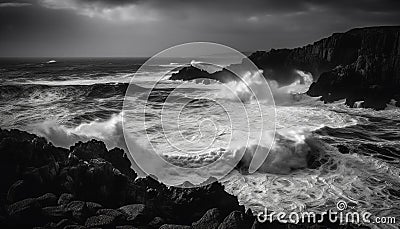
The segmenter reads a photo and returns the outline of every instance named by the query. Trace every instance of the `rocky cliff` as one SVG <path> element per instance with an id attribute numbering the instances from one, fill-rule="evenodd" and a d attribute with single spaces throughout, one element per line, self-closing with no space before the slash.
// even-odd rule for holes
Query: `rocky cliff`
<path id="1" fill-rule="evenodd" d="M 346 48 L 350 51 L 337 54 L 334 59 L 335 64 L 333 69 L 322 72 L 317 81 L 313 83 L 307 93 L 312 96 L 321 96 L 324 101 L 329 102 L 340 99 L 346 99 L 346 104 L 353 107 L 355 101 L 364 101 L 363 106 L 378 109 L 384 109 L 388 103 L 392 100 L 400 101 L 400 27 L 373 27 L 369 28 L 354 29 L 339 35 L 337 42 L 346 41 L 347 47 L 351 44 L 352 48 Z"/>
<path id="2" fill-rule="evenodd" d="M 357 101 L 364 100 L 364 106 L 379 109 L 384 108 L 391 99 L 400 100 L 399 94 L 400 88 L 400 26 L 384 26 L 380 27 L 357 28 L 344 33 L 335 33 L 331 36 L 300 48 L 290 49 L 273 49 L 269 51 L 258 51 L 251 54 L 248 58 L 255 63 L 258 68 L 264 70 L 264 76 L 270 80 L 275 80 L 282 86 L 293 82 L 298 76 L 293 70 L 300 70 L 312 73 L 315 82 L 307 93 L 312 96 L 322 96 L 322 100 L 329 102 L 340 99 L 346 99 L 346 103 L 351 106 Z M 206 78 L 214 78 L 223 82 L 236 79 L 226 70 L 208 75 L 203 71 L 201 75 L 194 70 L 183 69 L 170 78 L 188 80 L 199 77 Z"/>

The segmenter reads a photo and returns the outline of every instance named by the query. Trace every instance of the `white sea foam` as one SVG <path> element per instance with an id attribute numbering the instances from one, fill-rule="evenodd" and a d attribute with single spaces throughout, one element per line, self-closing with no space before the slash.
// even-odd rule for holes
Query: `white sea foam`
<path id="1" fill-rule="evenodd" d="M 368 122 L 362 115 L 381 116 L 390 119 L 400 117 L 399 109 L 376 111 L 368 109 L 351 109 L 343 105 L 343 101 L 327 104 L 303 94 L 312 80 L 310 75 L 298 71 L 302 78 L 287 86 L 281 87 L 274 81 L 268 82 L 276 104 L 276 120 L 267 112 L 270 108 L 262 96 L 265 91 L 265 86 L 259 78 L 259 73 L 245 75 L 245 81 L 226 84 L 217 83 L 208 85 L 185 82 L 182 86 L 182 91 L 177 91 L 178 95 L 187 98 L 191 96 L 212 98 L 226 106 L 231 116 L 230 120 L 225 118 L 223 112 L 215 106 L 207 106 L 189 110 L 182 126 L 183 132 L 171 134 L 185 134 L 184 138 L 194 141 L 216 135 L 217 144 L 201 153 L 197 154 L 175 152 L 172 148 L 163 142 L 155 147 L 168 162 L 187 168 L 197 168 L 211 164 L 221 158 L 225 159 L 210 167 L 216 176 L 232 166 L 230 162 L 244 152 L 237 170 L 233 170 L 222 182 L 229 193 L 236 195 L 241 203 L 255 211 L 268 207 L 272 210 L 298 210 L 306 208 L 317 211 L 326 211 L 335 199 L 342 198 L 351 203 L 356 203 L 360 210 L 378 210 L 394 208 L 390 203 L 398 203 L 389 196 L 385 188 L 389 185 L 379 181 L 389 180 L 391 187 L 397 187 L 399 171 L 390 164 L 371 157 L 354 154 L 345 155 L 338 152 L 336 148 L 323 143 L 313 131 L 324 126 L 338 128 Z M 63 124 L 58 120 L 49 120 L 35 125 L 36 132 L 46 137 L 57 146 L 69 147 L 79 141 L 87 141 L 93 138 L 104 141 L 109 149 L 117 146 L 126 149 L 123 135 L 121 114 L 115 114 L 106 120 L 102 119 L 84 122 L 79 124 Z M 163 137 L 159 123 L 159 103 L 149 109 L 148 121 L 152 129 L 148 133 L 150 138 L 157 141 Z M 189 177 L 197 177 L 199 182 L 207 179 L 200 169 L 195 173 L 181 174 L 172 169 L 166 172 L 178 183 L 183 183 Z M 135 145 L 133 155 L 141 160 L 152 156 L 148 152 L 154 147 L 136 143 L 142 143 L 141 139 L 128 139 Z M 36 104 L 46 104 L 48 100 L 55 101 L 59 95 L 33 93 L 30 99 Z M 217 131 L 212 128 L 199 128 L 194 125 L 201 117 L 212 119 L 219 125 Z M 266 154 L 266 158 L 252 175 L 247 173 L 253 160 L 257 160 Z M 310 156 L 322 156 L 321 166 L 310 168 Z M 22 109 L 25 101 L 8 105 L 7 110 Z M 80 113 L 71 112 L 67 109 L 55 117 L 70 117 Z M 93 83 L 82 78 L 75 81 L 71 79 L 67 84 Z M 167 104 L 165 111 L 179 110 L 178 104 Z M 229 120 L 242 126 L 233 130 L 229 129 Z M 182 82 L 172 82 L 164 81 L 165 87 L 173 87 Z M 227 147 L 223 143 L 228 140 L 233 131 L 233 144 Z M 271 120 L 276 123 L 277 133 L 274 137 L 271 133 L 274 126 L 269 124 Z M 28 123 L 31 114 L 26 111 L 25 116 L 18 117 Z M 45 117 L 47 113 L 37 108 L 38 116 Z M 240 122 L 244 114 L 248 116 L 249 123 Z M 168 120 L 164 120 L 165 124 L 170 124 L 177 116 L 172 116 Z M 268 148 L 268 139 L 275 139 L 272 148 Z M 252 138 L 262 131 L 264 139 Z M 257 96 L 263 106 L 258 107 L 254 100 Z M 162 163 L 158 165 L 153 165 L 155 170 L 166 165 Z M 243 105 L 249 113 L 244 113 L 239 109 Z M 267 123 L 263 131 L 259 128 L 263 122 Z M 130 124 L 134 129 L 139 123 L 134 122 Z M 146 137 L 145 133 L 138 129 L 139 134 Z M 119 80 L 129 76 L 118 75 Z M 143 86 L 149 80 L 143 77 Z M 104 82 L 109 82 L 112 78 L 104 78 Z M 247 139 L 248 127 L 252 131 Z M 184 142 L 174 142 L 180 147 Z M 261 113 L 265 119 L 259 118 Z M 134 165 L 135 171 L 140 170 Z M 135 93 L 135 99 L 140 100 Z"/>
<path id="2" fill-rule="evenodd" d="M 121 114 L 114 114 L 107 120 L 103 121 L 97 120 L 86 123 L 83 123 L 75 127 L 69 127 L 62 125 L 58 124 L 56 120 L 48 120 L 42 123 L 36 124 L 36 129 L 40 135 L 44 136 L 56 146 L 67 147 L 67 148 L 72 145 L 78 141 L 87 141 L 91 139 L 95 139 L 99 140 L 104 141 L 108 148 L 119 147 L 126 148 L 125 143 L 122 132 L 122 123 Z"/>
<path id="3" fill-rule="evenodd" d="M 298 101 L 302 99 L 303 95 L 308 89 L 312 82 L 312 75 L 298 70 L 294 71 L 301 77 L 291 84 L 286 86 L 280 87 L 276 81 L 272 80 L 265 80 L 261 70 L 258 72 L 246 72 L 241 76 L 241 80 L 228 82 L 229 83 L 221 85 L 221 92 L 217 94 L 220 98 L 226 97 L 224 98 L 236 100 L 238 97 L 243 102 L 249 102 L 254 101 L 272 104 L 281 105 L 290 104 Z M 269 94 L 269 90 L 273 95 Z"/>

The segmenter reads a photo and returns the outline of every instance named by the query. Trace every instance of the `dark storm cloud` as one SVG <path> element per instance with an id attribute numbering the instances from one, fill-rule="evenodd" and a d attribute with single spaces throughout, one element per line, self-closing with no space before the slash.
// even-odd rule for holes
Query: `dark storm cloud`
<path id="1" fill-rule="evenodd" d="M 115 7 L 131 5 L 150 5 L 154 7 L 177 9 L 175 10 L 179 14 L 179 10 L 186 7 L 207 8 L 212 8 L 241 11 L 246 10 L 273 12 L 287 12 L 307 10 L 313 7 L 320 7 L 326 9 L 345 9 L 361 11 L 374 12 L 380 11 L 385 12 L 399 11 L 400 5 L 400 1 L 396 0 L 337 0 L 333 1 L 317 0 L 299 0 L 295 1 L 291 0 L 245 0 L 241 1 L 223 0 L 204 0 L 200 1 L 196 0 L 63 0 L 71 4 L 86 5 L 96 5 L 100 7 Z M 59 0 L 49 0 L 49 2 L 55 2 Z M 42 1 L 46 2 L 47 0 Z"/>
<path id="2" fill-rule="evenodd" d="M 338 0 L 334 1 L 312 0 L 248 0 L 244 1 L 228 0 L 74 0 L 28 0 L 14 1 L 0 0 L 0 16 L 0 55 L 94 56 L 127 56 L 150 55 L 174 45 L 194 41 L 210 41 L 224 44 L 243 51 L 286 47 L 290 48 L 307 44 L 336 32 L 342 32 L 355 27 L 398 24 L 398 16 L 400 12 L 400 0 Z"/>
<path id="3" fill-rule="evenodd" d="M 24 3 L 12 2 L 3 2 L 5 3 L 0 2 L 0 7 L 18 7 L 29 6 L 32 4 L 28 3 Z"/>
<path id="4" fill-rule="evenodd" d="M 90 5 L 98 5 L 106 7 L 111 7 L 124 6 L 132 4 L 136 4 L 140 2 L 142 0 L 76 0 L 75 2 L 79 4 Z"/>
<path id="5" fill-rule="evenodd" d="M 114 5 L 118 6 L 129 4 L 133 4 L 138 2 L 141 0 L 78 0 L 79 2 L 88 3 L 98 3 L 106 5 Z"/>

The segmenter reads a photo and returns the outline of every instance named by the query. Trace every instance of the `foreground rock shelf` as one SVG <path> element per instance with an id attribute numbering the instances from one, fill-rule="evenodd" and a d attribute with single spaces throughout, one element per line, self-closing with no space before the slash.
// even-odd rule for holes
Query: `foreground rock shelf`
<path id="1" fill-rule="evenodd" d="M 0 189 L 1 193 L 0 222 L 1 227 L 30 228 L 34 227 L 53 228 L 192 228 L 220 229 L 231 228 L 235 229 L 256 228 L 358 228 L 353 225 L 339 226 L 338 224 L 324 223 L 313 225 L 282 224 L 277 222 L 262 224 L 258 223 L 251 211 L 245 212 L 244 207 L 239 205 L 235 197 L 225 192 L 223 188 L 218 182 L 202 187 L 189 189 L 168 187 L 149 177 L 139 178 L 131 168 L 131 164 L 124 151 L 117 148 L 107 150 L 104 143 L 100 141 L 92 140 L 85 143 L 79 142 L 68 149 L 56 147 L 49 143 L 44 138 L 18 130 L 0 130 Z"/>

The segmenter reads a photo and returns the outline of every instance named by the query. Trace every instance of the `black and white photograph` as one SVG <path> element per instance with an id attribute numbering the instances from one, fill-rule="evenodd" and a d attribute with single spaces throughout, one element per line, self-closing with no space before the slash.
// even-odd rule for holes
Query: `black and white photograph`
<path id="1" fill-rule="evenodd" d="M 0 0 L 0 228 L 27 228 L 216 229 L 396 229 L 400 226 L 400 0 L 246 0 L 231 1 L 225 0 Z"/>

